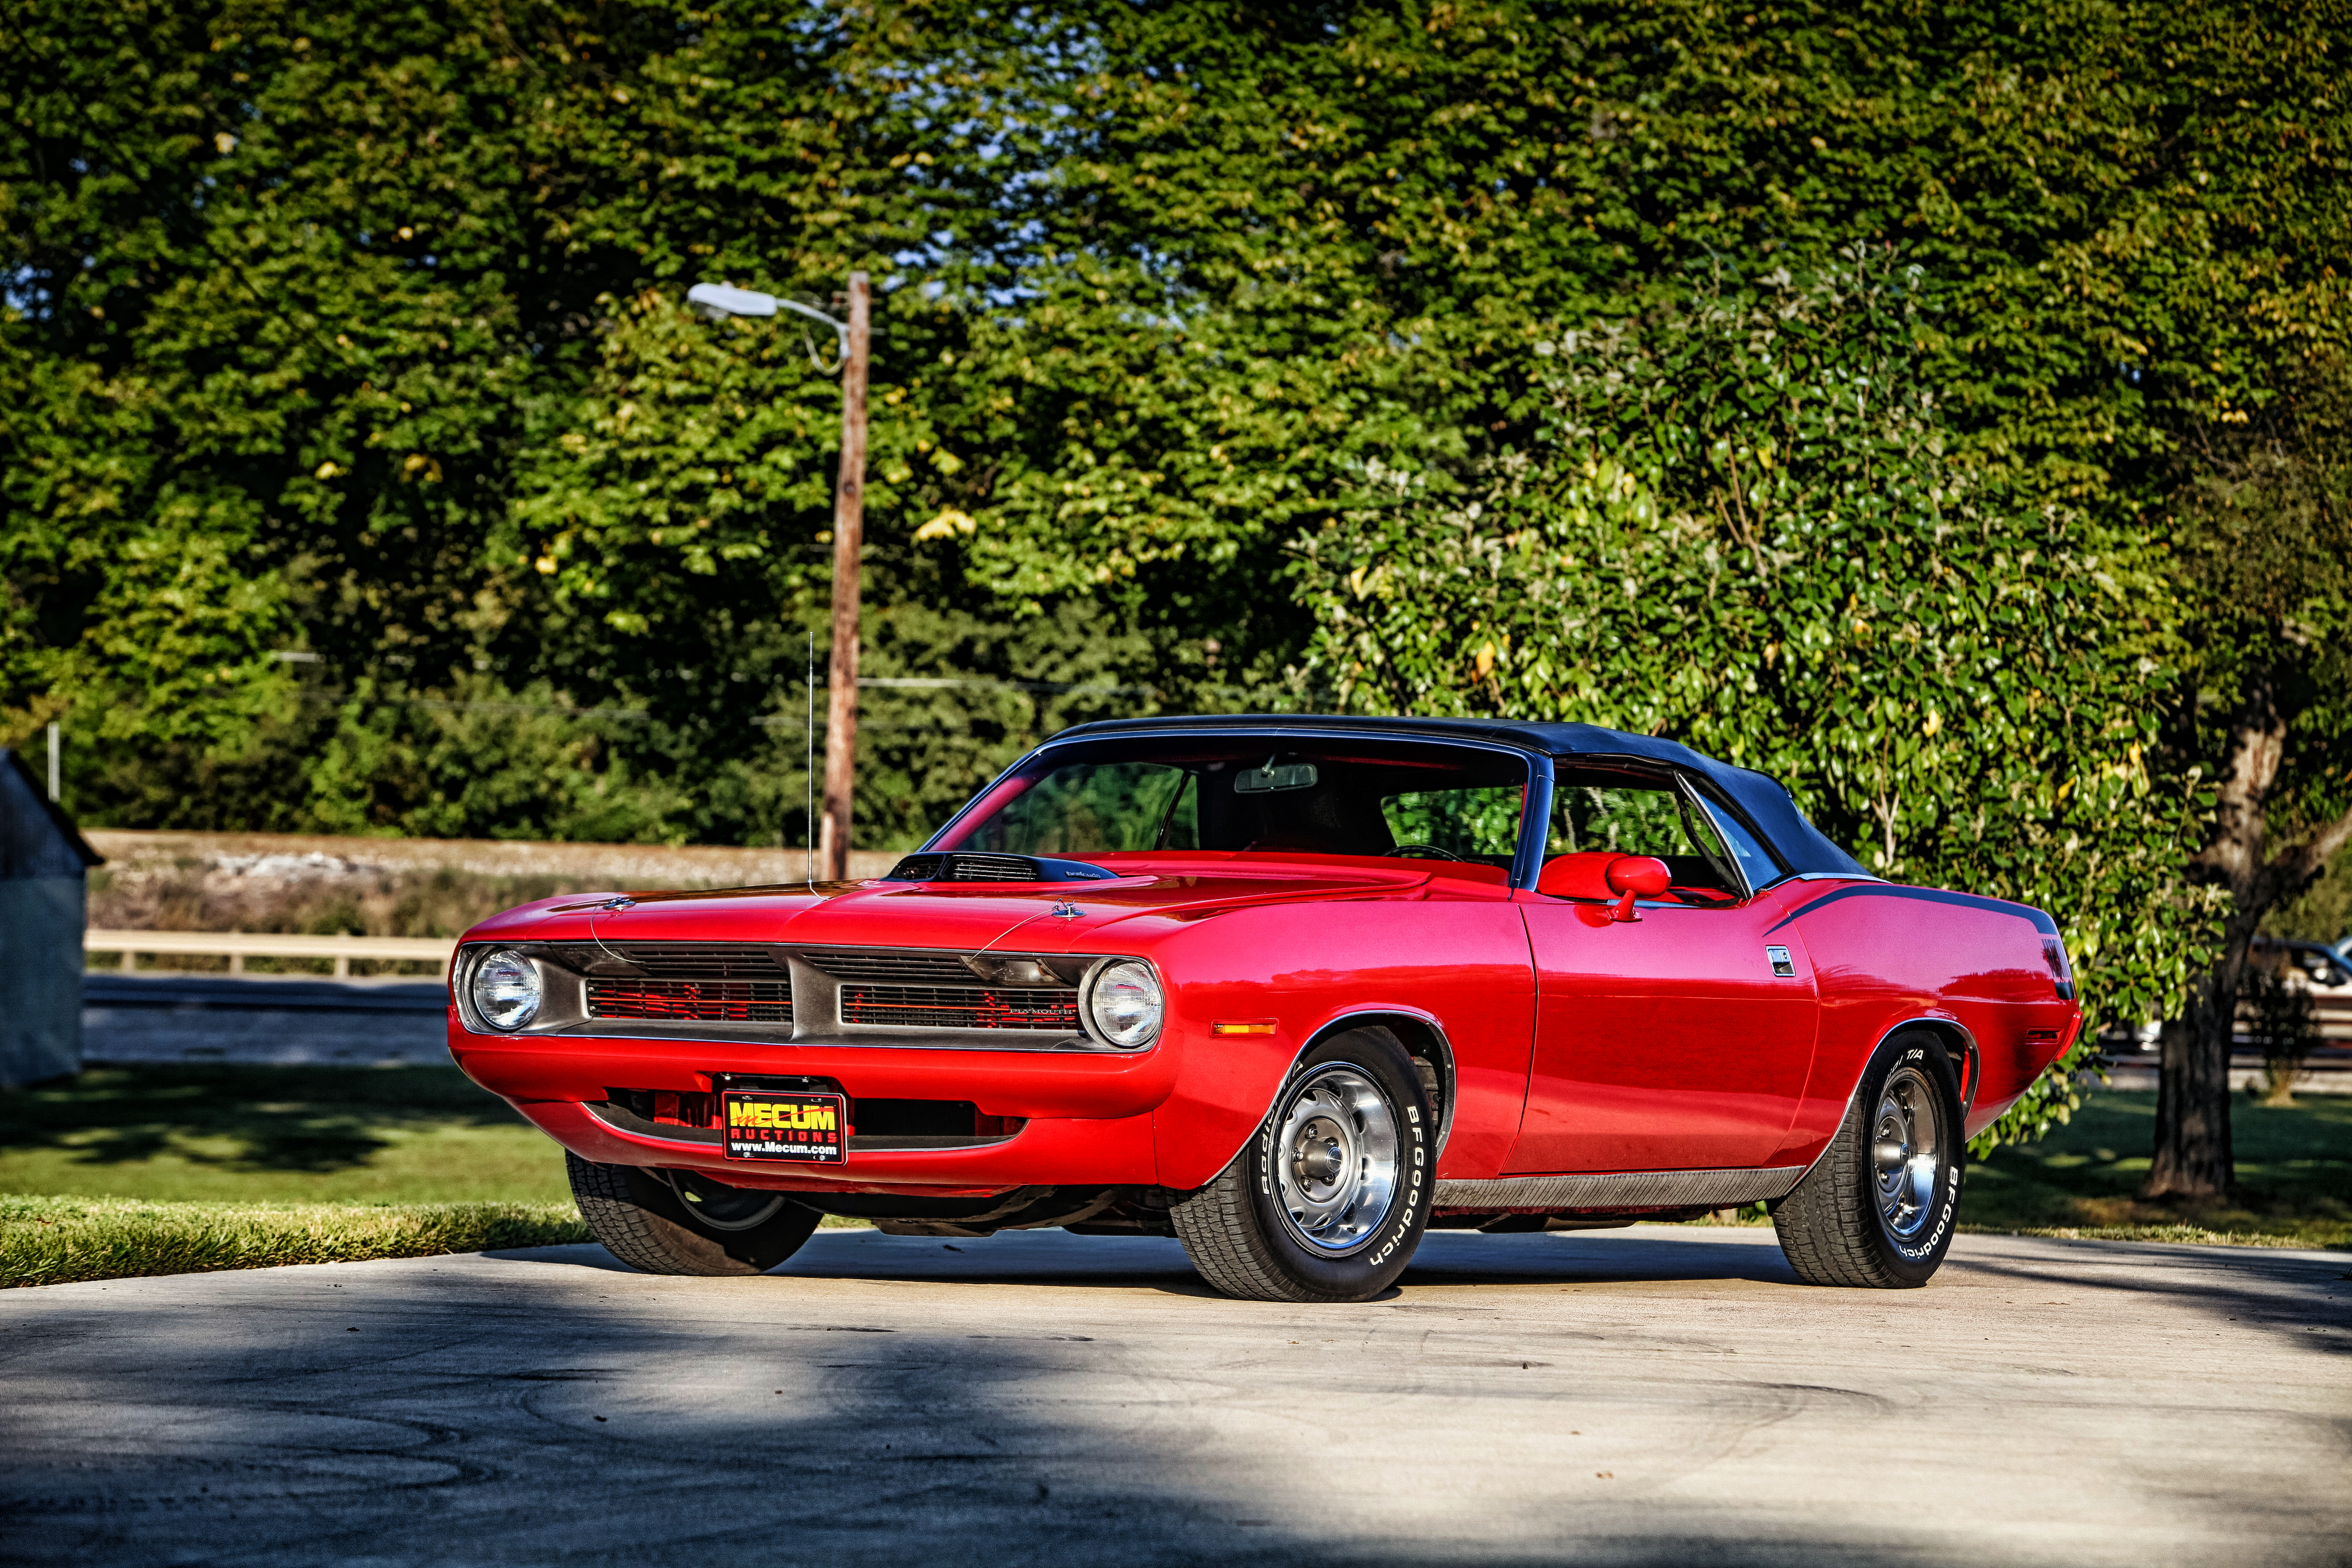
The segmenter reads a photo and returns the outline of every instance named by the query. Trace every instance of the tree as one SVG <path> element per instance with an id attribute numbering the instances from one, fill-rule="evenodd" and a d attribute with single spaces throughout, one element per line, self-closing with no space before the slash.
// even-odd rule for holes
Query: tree
<path id="1" fill-rule="evenodd" d="M 1884 876 L 2007 895 L 2052 911 L 2067 935 L 2094 1016 L 2161 1004 L 2190 973 L 2202 901 L 2181 884 L 2181 838 L 2194 821 L 2189 790 L 2152 766 L 2158 715 L 2139 697 L 2175 654 L 2162 562 L 2141 539 L 1972 468 L 1923 369 L 1937 324 L 1922 305 L 1919 270 L 1875 254 L 1808 275 L 1679 280 L 1653 291 L 1645 308 L 1545 346 L 1551 416 L 1541 446 L 1503 461 L 1473 498 L 1448 502 L 1401 473 L 1367 475 L 1387 497 L 1299 539 L 1299 570 L 1319 627 L 1304 680 L 1324 679 L 1369 709 L 1574 719 L 1665 736 L 1783 779 L 1816 821 Z M 1997 1136 L 2031 1135 L 2076 1103 L 2070 1076 L 2094 1049 L 2088 1040 L 2007 1116 Z"/>
<path id="2" fill-rule="evenodd" d="M 2352 838 L 2352 368 L 2335 343 L 2305 343 L 2286 390 L 2257 410 L 2231 410 L 2193 429 L 2182 464 L 2191 476 L 2175 503 L 2183 574 L 2195 593 L 2188 679 L 2173 722 L 2178 752 L 2218 760 L 2212 822 L 2189 865 L 2227 897 L 2218 959 L 2189 989 L 2186 1007 L 2163 1030 L 2156 1150 L 2143 1196 L 2210 1201 L 2224 1197 L 2234 1180 L 2228 1075 L 2251 946 L 2263 917 L 2308 889 Z"/>
<path id="3" fill-rule="evenodd" d="M 101 819 L 773 839 L 793 834 L 797 754 L 774 722 L 802 657 L 827 437 L 794 427 L 796 344 L 673 321 L 685 286 L 707 276 L 821 298 L 855 266 L 878 278 L 876 436 L 909 433 L 866 554 L 881 678 L 981 684 L 873 689 L 881 731 L 908 714 L 906 746 L 875 750 L 859 820 L 900 842 L 1009 749 L 1100 705 L 1221 708 L 1269 701 L 1313 627 L 1279 582 L 1285 539 L 1339 514 L 1372 462 L 1467 497 L 1505 451 L 1532 451 L 1549 406 L 1534 349 L 1619 311 L 1626 291 L 1719 256 L 1806 272 L 1853 242 L 1904 246 L 1941 324 L 1917 361 L 1971 470 L 2113 528 L 2160 526 L 2184 429 L 2270 396 L 2273 306 L 2344 259 L 2343 2 L 1722 7 L 1704 0 L 1343 4 L 767 0 L 709 10 L 663 0 L 455 0 L 355 9 L 319 0 L 92 6 L 28 0 L 0 24 L 0 462 L 5 465 L 0 708 L 114 737 L 70 755 L 69 788 Z M 462 776 L 490 706 L 530 716 L 488 791 Z"/>

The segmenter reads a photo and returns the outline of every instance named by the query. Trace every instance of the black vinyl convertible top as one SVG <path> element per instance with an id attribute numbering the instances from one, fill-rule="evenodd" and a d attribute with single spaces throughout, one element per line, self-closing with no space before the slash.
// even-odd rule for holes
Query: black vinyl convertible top
<path id="1" fill-rule="evenodd" d="M 1105 720 L 1077 726 L 1055 735 L 1048 745 L 1133 733 L 1244 729 L 1255 732 L 1307 736 L 1334 731 L 1483 741 L 1576 760 L 1636 759 L 1683 768 L 1708 781 L 1739 809 L 1797 873 L 1871 876 L 1850 854 L 1828 839 L 1799 810 L 1786 788 L 1768 775 L 1724 763 L 1673 741 L 1576 723 L 1541 723 L 1502 720 L 1291 715 L 1227 715 Z"/>

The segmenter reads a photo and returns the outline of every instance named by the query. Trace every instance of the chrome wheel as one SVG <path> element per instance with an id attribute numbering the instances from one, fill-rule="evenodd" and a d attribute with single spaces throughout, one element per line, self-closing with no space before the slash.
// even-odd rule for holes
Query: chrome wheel
<path id="1" fill-rule="evenodd" d="M 1889 1237 L 1909 1242 L 1927 1226 L 1932 1214 L 1946 1147 L 1940 1099 L 1935 1086 L 1917 1067 L 1906 1064 L 1891 1073 L 1882 1090 L 1873 1124 L 1872 1145 L 1875 1195 L 1880 1219 Z"/>
<path id="2" fill-rule="evenodd" d="M 661 1172 L 689 1213 L 702 1226 L 716 1231 L 749 1230 L 767 1221 L 783 1207 L 787 1199 L 781 1193 L 739 1188 L 694 1173 Z"/>
<path id="3" fill-rule="evenodd" d="M 1276 1119 L 1270 1157 L 1279 1207 L 1291 1232 L 1306 1245 L 1328 1255 L 1345 1254 L 1369 1243 L 1390 1213 L 1398 1191 L 1400 1137 L 1396 1112 L 1373 1079 L 1354 1065 L 1338 1062 L 1320 1065 L 1295 1086 Z"/>

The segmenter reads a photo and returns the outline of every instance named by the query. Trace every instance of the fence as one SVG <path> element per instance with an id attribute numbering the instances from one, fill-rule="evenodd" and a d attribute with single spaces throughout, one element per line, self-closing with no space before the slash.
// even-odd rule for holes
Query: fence
<path id="1" fill-rule="evenodd" d="M 124 971 L 135 971 L 138 955 L 226 956 L 232 974 L 242 974 L 247 957 L 332 959 L 337 977 L 349 977 L 352 959 L 433 963 L 436 973 L 446 977 L 456 944 L 452 939 L 267 934 L 104 930 L 93 929 L 85 932 L 85 953 L 120 953 Z"/>

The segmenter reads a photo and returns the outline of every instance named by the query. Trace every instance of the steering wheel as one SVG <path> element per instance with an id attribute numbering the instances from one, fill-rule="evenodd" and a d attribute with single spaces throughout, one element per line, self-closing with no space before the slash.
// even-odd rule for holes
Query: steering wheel
<path id="1" fill-rule="evenodd" d="M 1463 862 L 1465 857 L 1433 845 L 1424 844 L 1402 844 L 1382 852 L 1382 858 L 1433 858 L 1454 862 Z"/>

